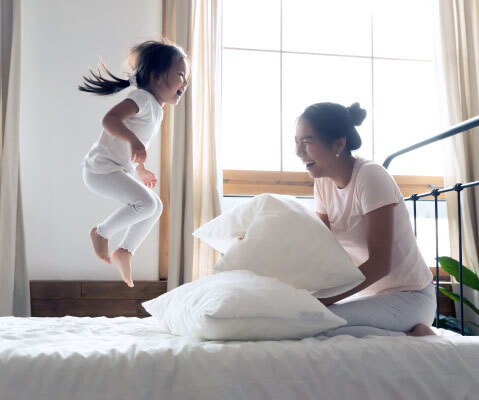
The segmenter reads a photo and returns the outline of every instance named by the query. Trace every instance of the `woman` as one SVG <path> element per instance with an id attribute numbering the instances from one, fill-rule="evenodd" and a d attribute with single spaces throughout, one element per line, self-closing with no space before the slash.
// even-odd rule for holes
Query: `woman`
<path id="1" fill-rule="evenodd" d="M 432 276 L 418 248 L 411 226 L 408 213 L 400 191 L 394 180 L 383 167 L 371 161 L 352 156 L 351 151 L 361 147 L 361 139 L 355 127 L 361 125 L 367 113 L 356 103 L 349 107 L 333 103 L 319 103 L 307 107 L 298 119 L 296 129 L 296 154 L 306 165 L 307 170 L 314 179 L 316 211 L 321 219 L 329 228 L 345 249 L 365 277 L 365 281 L 350 291 L 331 298 L 319 299 L 333 312 L 346 320 L 348 325 L 328 332 L 329 336 L 345 334 L 361 337 L 369 334 L 394 336 L 409 335 L 414 336 L 435 335 L 430 326 L 434 317 L 436 305 Z"/>

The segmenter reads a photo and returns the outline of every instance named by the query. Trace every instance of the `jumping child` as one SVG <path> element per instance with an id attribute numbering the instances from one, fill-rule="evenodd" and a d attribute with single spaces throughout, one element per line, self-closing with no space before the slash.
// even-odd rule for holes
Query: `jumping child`
<path id="1" fill-rule="evenodd" d="M 137 87 L 127 94 L 123 100 L 106 113 L 102 121 L 103 129 L 98 140 L 84 158 L 83 177 L 86 187 L 98 195 L 118 201 L 124 204 L 101 223 L 90 230 L 90 237 L 94 252 L 102 260 L 108 264 L 112 261 L 117 266 L 124 282 L 130 287 L 134 286 L 131 276 L 131 258 L 160 216 L 163 208 L 161 200 L 152 190 L 158 182 L 155 174 L 144 167 L 148 147 L 160 129 L 164 103 L 176 105 L 187 88 L 187 79 L 189 71 L 186 54 L 178 46 L 156 41 L 146 41 L 134 47 L 130 52 L 129 58 L 133 71 L 129 79 L 121 79 L 114 75 L 102 64 L 107 76 L 90 71 L 92 77 L 84 77 L 84 81 L 79 90 L 99 95 L 110 95 L 131 86 Z M 109 255 L 108 241 L 117 231 L 128 229 L 118 248 Z M 138 179 L 135 178 L 135 169 Z"/>

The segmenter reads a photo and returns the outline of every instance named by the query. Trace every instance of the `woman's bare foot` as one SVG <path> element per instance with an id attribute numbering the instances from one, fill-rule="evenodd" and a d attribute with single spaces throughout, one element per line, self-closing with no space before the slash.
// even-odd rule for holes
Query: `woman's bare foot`
<path id="1" fill-rule="evenodd" d="M 122 248 L 118 248 L 112 253 L 112 257 L 113 261 L 119 270 L 123 280 L 130 288 L 134 286 L 133 282 L 131 278 L 131 253 L 126 250 Z"/>
<path id="2" fill-rule="evenodd" d="M 434 331 L 428 326 L 424 324 L 420 323 L 420 324 L 415 325 L 411 331 L 407 332 L 406 333 L 407 336 L 414 336 L 418 337 L 432 335 L 436 335 Z"/>
<path id="3" fill-rule="evenodd" d="M 90 237 L 95 254 L 103 261 L 108 264 L 111 264 L 109 253 L 108 244 L 108 240 L 103 237 L 97 233 L 97 228 L 95 227 L 90 230 Z"/>

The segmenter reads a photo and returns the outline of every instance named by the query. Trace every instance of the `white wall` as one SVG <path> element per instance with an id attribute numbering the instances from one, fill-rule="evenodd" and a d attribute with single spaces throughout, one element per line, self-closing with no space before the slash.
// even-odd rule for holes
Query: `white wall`
<path id="1" fill-rule="evenodd" d="M 123 60 L 131 46 L 145 39 L 158 38 L 161 33 L 161 0 L 22 0 L 22 55 L 20 143 L 21 153 L 21 181 L 23 196 L 27 259 L 31 279 L 66 279 L 118 280 L 119 276 L 115 268 L 102 263 L 93 255 L 89 240 L 88 230 L 106 217 L 118 206 L 114 202 L 100 198 L 88 191 L 83 184 L 80 162 L 99 135 L 102 116 L 125 94 L 106 97 L 90 95 L 76 90 L 82 75 L 88 73 L 88 66 L 96 67 L 99 55 L 114 73 L 120 73 Z M 133 278 L 137 280 L 158 279 L 158 226 L 157 225 L 135 255 L 133 263 Z M 159 172 L 159 139 L 150 148 L 147 164 L 154 171 Z M 110 250 L 122 239 L 120 234 L 113 238 Z"/>

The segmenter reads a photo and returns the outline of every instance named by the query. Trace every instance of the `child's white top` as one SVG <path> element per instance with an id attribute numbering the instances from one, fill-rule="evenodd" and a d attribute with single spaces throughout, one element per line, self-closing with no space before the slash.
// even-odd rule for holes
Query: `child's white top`
<path id="1" fill-rule="evenodd" d="M 315 178 L 314 187 L 317 213 L 327 214 L 330 223 L 332 232 L 339 241 L 358 267 L 368 260 L 369 256 L 367 244 L 365 214 L 387 205 L 394 204 L 394 223 L 392 256 L 390 273 L 361 292 L 363 294 L 373 294 L 392 291 L 420 290 L 426 287 L 432 280 L 432 275 L 423 258 L 417 245 L 407 210 L 401 193 L 396 183 L 390 174 L 381 166 L 369 160 L 357 158 L 355 162 L 350 182 L 345 188 L 339 189 L 331 178 Z"/>
<path id="2" fill-rule="evenodd" d="M 133 174 L 137 165 L 131 161 L 131 149 L 130 145 L 126 140 L 115 137 L 103 129 L 98 141 L 94 144 L 84 159 L 84 168 L 90 172 L 102 174 L 120 171 L 125 171 Z M 126 97 L 134 101 L 137 105 L 139 109 L 138 113 L 132 117 L 124 121 L 123 124 L 134 133 L 147 149 L 159 130 L 163 116 L 163 110 L 154 96 L 149 92 L 143 89 L 135 89 L 129 93 Z"/>

